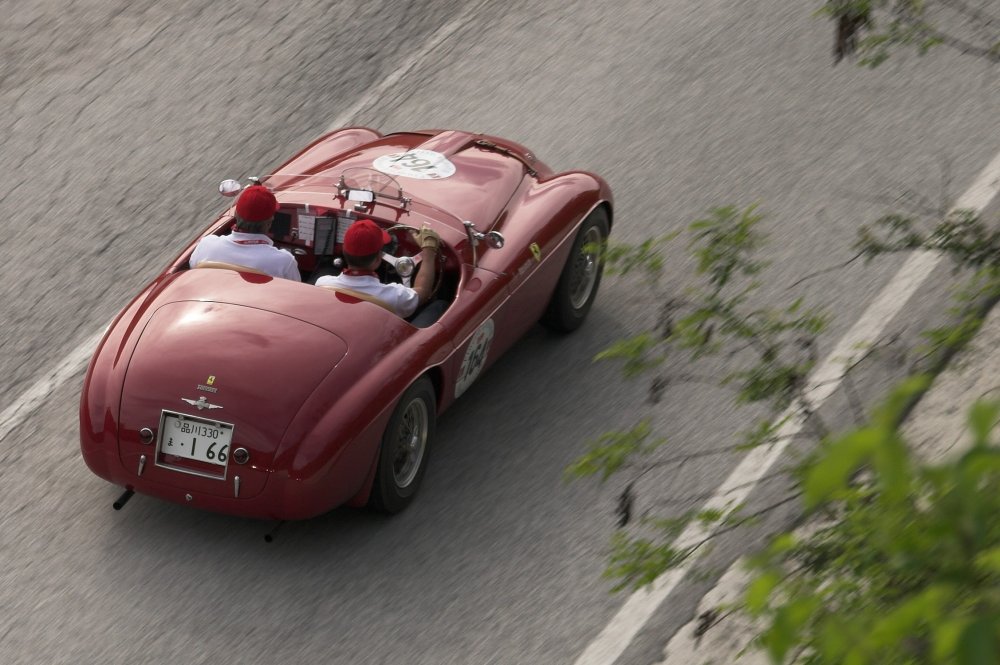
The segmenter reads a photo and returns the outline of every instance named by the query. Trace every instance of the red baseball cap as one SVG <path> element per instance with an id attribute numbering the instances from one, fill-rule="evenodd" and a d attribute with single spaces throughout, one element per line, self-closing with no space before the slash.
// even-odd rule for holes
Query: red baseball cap
<path id="1" fill-rule="evenodd" d="M 389 234 L 380 227 L 373 220 L 363 219 L 352 224 L 345 233 L 343 247 L 345 253 L 358 257 L 363 257 L 378 253 L 384 245 L 391 241 Z"/>
<path id="2" fill-rule="evenodd" d="M 240 195 L 236 205 L 236 214 L 238 218 L 246 222 L 255 223 L 267 221 L 273 217 L 278 208 L 278 204 L 276 198 L 272 192 L 264 186 L 259 184 L 247 187 Z"/>

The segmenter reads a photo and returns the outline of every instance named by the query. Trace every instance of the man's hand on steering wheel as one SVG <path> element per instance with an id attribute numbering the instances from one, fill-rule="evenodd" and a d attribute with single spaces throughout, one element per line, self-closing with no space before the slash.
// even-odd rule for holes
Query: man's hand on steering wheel
<path id="1" fill-rule="evenodd" d="M 424 260 L 420 270 L 417 274 L 413 288 L 417 293 L 421 305 L 427 302 L 433 295 L 436 289 L 436 267 L 434 257 L 440 245 L 440 237 L 429 225 L 424 224 L 420 231 L 412 233 L 414 240 L 420 247 Z"/>
<path id="2" fill-rule="evenodd" d="M 440 237 L 429 225 L 425 223 L 420 230 L 412 233 L 414 240 L 421 249 L 430 249 L 436 252 L 440 245 Z"/>

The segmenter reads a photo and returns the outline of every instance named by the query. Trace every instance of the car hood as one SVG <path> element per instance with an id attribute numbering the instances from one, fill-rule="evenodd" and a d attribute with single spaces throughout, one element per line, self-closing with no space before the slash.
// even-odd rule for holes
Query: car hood
<path id="1" fill-rule="evenodd" d="M 183 300 L 162 304 L 151 314 L 138 339 L 126 371 L 120 408 L 122 431 L 137 431 L 144 427 L 156 430 L 162 409 L 234 424 L 233 447 L 246 447 L 257 464 L 269 465 L 284 433 L 304 402 L 347 353 L 347 344 L 340 336 L 306 321 L 246 305 L 208 301 Z"/>

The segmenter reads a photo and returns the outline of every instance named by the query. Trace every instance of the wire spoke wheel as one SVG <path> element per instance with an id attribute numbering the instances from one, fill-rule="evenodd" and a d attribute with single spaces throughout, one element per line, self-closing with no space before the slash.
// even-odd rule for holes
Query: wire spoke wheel
<path id="1" fill-rule="evenodd" d="M 417 379 L 401 396 L 383 433 L 374 483 L 369 496 L 369 505 L 376 510 L 388 513 L 396 513 L 402 510 L 412 501 L 418 490 L 426 469 L 434 435 L 435 427 L 437 396 L 433 382 L 426 375 Z"/>
<path id="2" fill-rule="evenodd" d="M 428 428 L 428 418 L 427 405 L 420 399 L 413 399 L 404 409 L 399 427 L 393 464 L 393 475 L 396 486 L 400 488 L 407 488 L 414 480 L 420 468 L 427 442 Z"/>
<path id="3" fill-rule="evenodd" d="M 584 321 L 594 301 L 600 284 L 603 267 L 602 248 L 610 231 L 610 219 L 608 209 L 599 205 L 584 219 L 576 235 L 569 255 L 564 265 L 554 292 L 546 311 L 541 318 L 543 325 L 558 333 L 567 333 L 576 330 Z"/>
<path id="4" fill-rule="evenodd" d="M 574 258 L 569 276 L 569 301 L 576 310 L 584 307 L 590 298 L 596 282 L 600 264 L 599 248 L 602 238 L 600 230 L 596 227 L 589 227 L 583 237 L 581 252 Z"/>

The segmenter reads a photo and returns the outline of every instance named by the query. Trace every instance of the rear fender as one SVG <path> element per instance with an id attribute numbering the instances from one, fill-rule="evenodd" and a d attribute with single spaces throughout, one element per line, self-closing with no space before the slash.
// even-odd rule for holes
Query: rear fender
<path id="1" fill-rule="evenodd" d="M 371 357 L 353 348 L 307 401 L 285 434 L 280 451 L 274 462 L 277 470 L 284 471 L 319 501 L 337 505 L 347 501 L 367 499 L 372 467 L 376 462 L 383 432 L 401 395 L 429 366 L 438 364 L 452 351 L 452 342 L 442 327 L 435 325 L 424 329 L 414 329 L 408 338 L 386 345 L 387 352 L 372 367 Z"/>
<path id="2" fill-rule="evenodd" d="M 160 292 L 173 279 L 168 275 L 154 280 L 123 309 L 108 328 L 92 357 L 86 373 L 79 407 L 81 452 L 87 465 L 95 474 L 112 482 L 120 467 L 118 455 L 118 438 L 119 408 L 126 369 L 140 333 L 148 320 L 151 306 Z"/>

